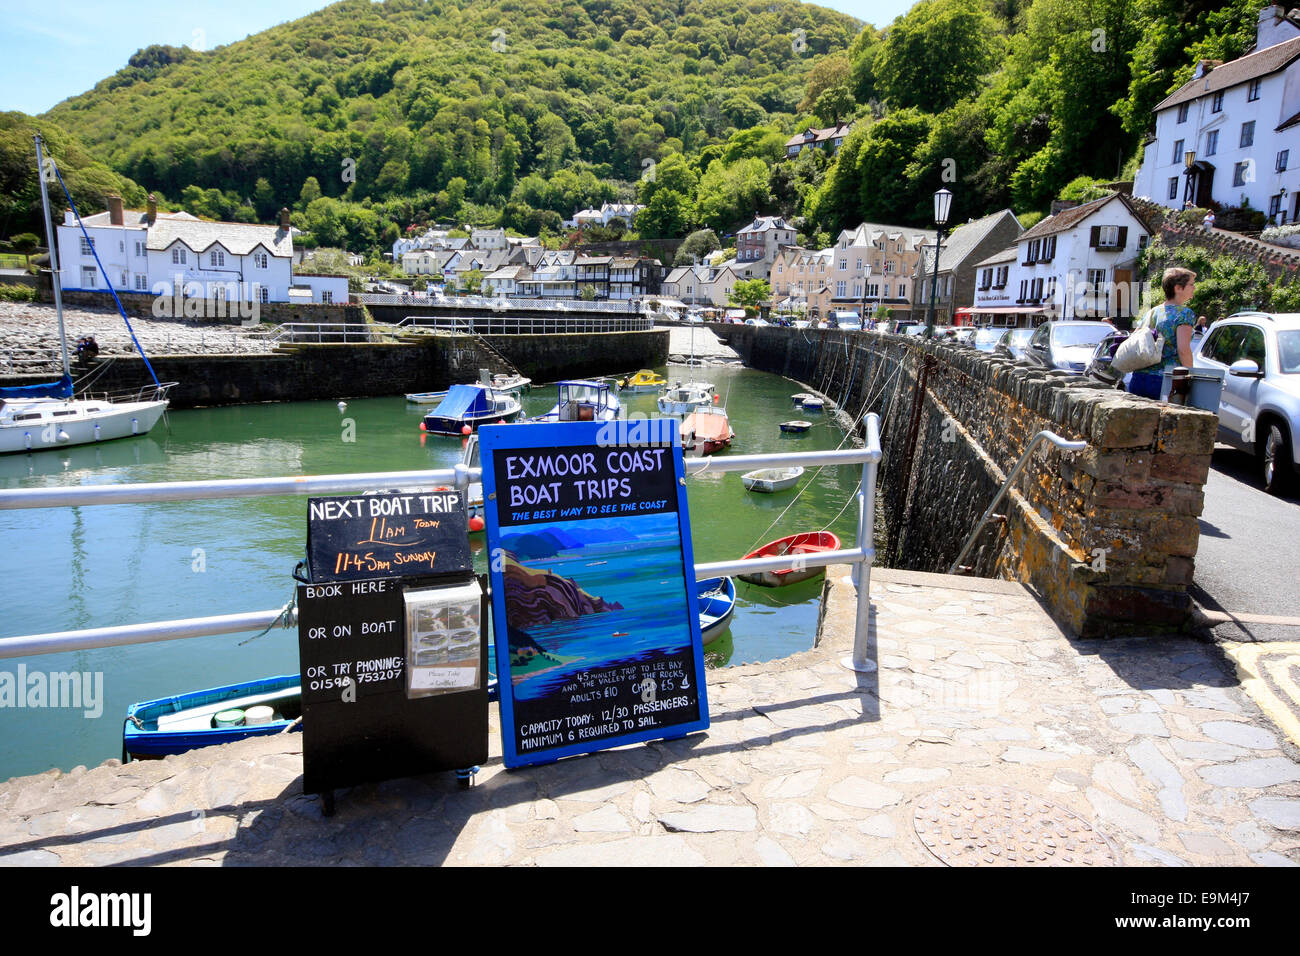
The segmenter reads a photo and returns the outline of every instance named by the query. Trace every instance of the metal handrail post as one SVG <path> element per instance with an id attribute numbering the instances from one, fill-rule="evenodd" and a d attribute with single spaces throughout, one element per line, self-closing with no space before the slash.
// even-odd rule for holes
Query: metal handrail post
<path id="1" fill-rule="evenodd" d="M 856 546 L 863 556 L 853 569 L 852 578 L 857 587 L 853 652 L 851 657 L 842 660 L 842 665 L 859 673 L 872 673 L 878 668 L 869 655 L 871 648 L 870 607 L 870 571 L 874 558 L 874 519 L 875 489 L 878 464 L 882 456 L 879 434 L 879 416 L 873 413 L 867 416 L 867 450 L 873 455 L 864 462 L 859 494 L 859 518 Z"/>
<path id="2" fill-rule="evenodd" d="M 1042 440 L 1046 440 L 1066 451 L 1078 451 L 1087 448 L 1087 442 L 1083 441 L 1068 440 L 1048 430 L 1042 430 L 1035 435 L 1003 483 L 1001 487 L 965 541 L 961 550 L 948 570 L 947 574 L 956 574 L 963 560 L 967 555 L 980 531 L 1027 463 L 1031 454 Z"/>

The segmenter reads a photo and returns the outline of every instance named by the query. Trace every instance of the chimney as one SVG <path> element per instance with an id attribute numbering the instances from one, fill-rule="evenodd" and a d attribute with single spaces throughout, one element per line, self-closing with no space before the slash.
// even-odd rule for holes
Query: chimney
<path id="1" fill-rule="evenodd" d="M 120 226 L 124 225 L 124 216 L 123 201 L 121 197 L 116 195 L 111 194 L 106 197 L 110 216 L 110 225 Z"/>
<path id="2" fill-rule="evenodd" d="M 157 203 L 156 196 L 150 192 L 147 201 L 147 205 L 146 222 L 148 226 L 154 225 L 157 217 Z"/>
<path id="3" fill-rule="evenodd" d="M 290 228 L 290 210 L 286 207 L 282 207 L 279 214 L 279 229 L 284 232 L 288 232 Z"/>

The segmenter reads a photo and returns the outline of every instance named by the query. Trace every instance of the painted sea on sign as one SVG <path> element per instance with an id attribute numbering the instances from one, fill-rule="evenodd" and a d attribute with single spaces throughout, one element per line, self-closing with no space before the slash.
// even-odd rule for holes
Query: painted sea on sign
<path id="1" fill-rule="evenodd" d="M 506 573 L 508 617 L 511 621 L 511 673 L 517 700 L 536 699 L 560 690 L 581 671 L 638 662 L 665 651 L 685 651 L 690 645 L 689 615 L 675 513 L 593 520 L 529 527 L 527 535 L 505 536 L 503 546 L 552 552 L 526 557 L 515 552 L 520 567 L 536 573 L 528 576 L 529 589 L 520 586 L 524 576 Z"/>

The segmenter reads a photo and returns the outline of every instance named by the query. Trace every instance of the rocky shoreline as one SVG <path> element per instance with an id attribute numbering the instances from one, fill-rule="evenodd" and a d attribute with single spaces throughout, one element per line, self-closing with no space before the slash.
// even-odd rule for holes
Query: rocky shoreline
<path id="1" fill-rule="evenodd" d="M 61 366 L 57 312 L 52 304 L 0 302 L 0 373 L 32 373 L 57 372 Z M 173 319 L 133 316 L 130 322 L 147 356 L 178 354 L 251 354 L 272 352 L 272 347 L 264 338 L 236 325 L 220 325 Z M 64 308 L 64 319 L 71 360 L 75 361 L 76 341 L 84 336 L 93 336 L 99 346 L 101 358 L 134 355 L 136 351 L 126 324 L 115 310 L 80 308 Z"/>

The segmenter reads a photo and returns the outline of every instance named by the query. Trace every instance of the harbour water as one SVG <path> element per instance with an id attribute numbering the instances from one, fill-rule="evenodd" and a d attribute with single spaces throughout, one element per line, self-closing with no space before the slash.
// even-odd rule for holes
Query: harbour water
<path id="1" fill-rule="evenodd" d="M 292 567 L 304 557 L 307 498 L 279 497 L 0 512 L 0 539 L 6 552 L 0 637 L 281 607 L 293 595 Z M 0 488 L 58 486 L 377 471 L 448 467 L 460 460 L 462 440 L 420 434 L 421 411 L 398 397 L 349 401 L 342 413 L 334 402 L 251 405 L 174 412 L 150 436 L 97 446 L 0 457 Z M 84 675 L 63 681 L 61 691 L 84 691 L 75 707 L 47 692 L 40 701 L 23 691 L 0 707 L 0 779 L 120 757 L 122 720 L 129 703 L 298 670 L 296 631 L 275 629 L 264 635 L 228 635 L 0 661 L 0 683 L 24 673 Z M 782 534 L 828 528 L 850 542 L 857 526 L 853 496 L 861 473 L 859 466 L 808 470 L 798 489 L 769 496 L 745 492 L 739 473 L 703 473 L 687 480 L 695 560 L 702 562 L 735 558 Z M 826 417 L 797 411 L 789 396 L 803 388 L 777 376 L 742 368 L 691 369 L 671 366 L 658 369 L 671 379 L 714 381 L 737 435 L 730 454 L 836 448 L 845 436 Z M 738 583 L 738 606 L 729 630 L 706 649 L 706 662 L 714 667 L 776 659 L 811 647 L 815 636 L 821 581 L 772 590 Z M 527 415 L 542 414 L 555 403 L 555 387 L 536 387 L 523 399 Z M 623 395 L 629 412 L 655 415 L 655 394 Z M 816 425 L 803 436 L 782 435 L 778 423 L 804 417 Z M 485 554 L 475 558 L 485 572 Z"/>

